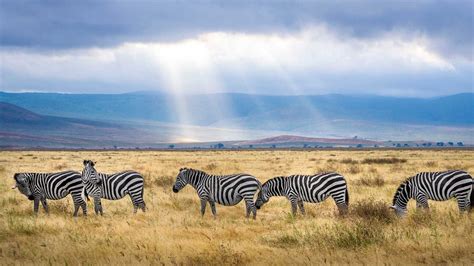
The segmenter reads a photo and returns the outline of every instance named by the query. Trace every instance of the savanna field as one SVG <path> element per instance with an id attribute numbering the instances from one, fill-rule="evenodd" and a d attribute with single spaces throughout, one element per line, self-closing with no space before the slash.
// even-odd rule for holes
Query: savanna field
<path id="1" fill-rule="evenodd" d="M 416 211 L 414 202 L 410 201 L 408 217 L 399 220 L 389 209 L 396 188 L 404 179 L 421 171 L 438 171 L 450 169 L 462 169 L 474 174 L 474 150 L 461 150 L 395 150 L 219 151 L 30 151 L 0 152 L 0 264 L 181 264 L 185 265 L 206 264 L 270 264 L 277 265 L 300 264 L 403 264 L 474 264 L 474 213 L 459 215 L 455 200 L 443 202 L 430 202 L 430 212 Z M 213 219 L 209 206 L 203 219 L 200 214 L 200 201 L 194 189 L 188 186 L 176 195 L 171 188 L 180 167 L 196 168 L 215 174 L 226 174 L 244 172 L 254 175 L 262 182 L 277 175 L 306 174 L 335 170 L 348 180 L 350 199 L 350 213 L 341 218 L 331 197 L 321 204 L 305 204 L 307 215 L 292 217 L 289 202 L 284 198 L 273 198 L 258 211 L 256 220 L 246 219 L 244 202 L 232 207 L 217 206 L 217 219 Z M 88 202 L 89 217 L 72 218 L 73 206 L 71 197 L 58 201 L 48 201 L 51 215 L 47 216 L 41 206 L 38 217 L 34 217 L 32 203 L 17 190 L 12 190 L 14 172 L 55 172 L 65 170 L 82 171 L 84 158 L 94 160 L 98 171 L 110 173 L 131 169 L 141 172 L 145 179 L 145 200 L 149 211 L 135 214 L 129 197 L 116 201 L 103 200 L 104 216 L 95 216 L 92 201 Z"/>

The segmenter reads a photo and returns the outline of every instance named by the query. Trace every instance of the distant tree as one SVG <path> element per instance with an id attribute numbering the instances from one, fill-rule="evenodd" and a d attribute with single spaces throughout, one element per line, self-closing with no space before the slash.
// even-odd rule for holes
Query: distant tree
<path id="1" fill-rule="evenodd" d="M 218 143 L 217 145 L 216 143 L 216 148 L 219 149 L 220 149 L 224 148 L 224 144 L 220 143 Z"/>
<path id="2" fill-rule="evenodd" d="M 373 147 L 376 148 L 379 146 L 376 144 L 375 143 Z"/>
<path id="3" fill-rule="evenodd" d="M 364 146 L 361 144 L 357 144 L 356 148 L 357 147 L 358 148 L 362 148 Z"/>
<path id="4" fill-rule="evenodd" d="M 174 149 L 174 144 L 171 144 L 167 146 L 169 147 L 167 148 Z"/>
<path id="5" fill-rule="evenodd" d="M 276 145 L 274 144 L 270 146 L 274 149 L 276 148 Z"/>
<path id="6" fill-rule="evenodd" d="M 407 147 L 408 147 L 410 146 L 406 143 L 402 146 Z"/>
<path id="7" fill-rule="evenodd" d="M 464 146 L 463 142 L 457 142 L 457 146 Z"/>
<path id="8" fill-rule="evenodd" d="M 118 148 L 117 145 L 112 146 L 115 148 L 113 149 L 117 149 Z"/>
<path id="9" fill-rule="evenodd" d="M 437 142 L 436 145 L 439 146 L 444 146 L 444 143 L 442 142 Z"/>
<path id="10" fill-rule="evenodd" d="M 308 148 L 308 144 L 304 144 L 303 147 L 304 148 Z"/>
<path id="11" fill-rule="evenodd" d="M 454 146 L 454 143 L 452 142 L 448 142 L 449 147 L 450 146 Z"/>
<path id="12" fill-rule="evenodd" d="M 253 145 L 249 145 L 249 148 L 252 149 L 253 149 L 254 146 Z"/>
<path id="13" fill-rule="evenodd" d="M 402 146 L 399 142 L 398 144 L 397 142 L 396 147 L 402 147 Z"/>

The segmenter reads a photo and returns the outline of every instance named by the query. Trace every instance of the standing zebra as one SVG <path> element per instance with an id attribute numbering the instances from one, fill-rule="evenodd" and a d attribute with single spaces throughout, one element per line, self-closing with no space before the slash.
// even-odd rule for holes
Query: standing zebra
<path id="1" fill-rule="evenodd" d="M 472 177 L 467 172 L 458 170 L 450 170 L 452 171 L 436 172 L 422 172 L 410 177 L 399 185 L 393 199 L 393 206 L 389 207 L 395 210 L 397 215 L 402 216 L 406 214 L 407 210 L 407 204 L 410 199 L 415 199 L 417 203 L 417 208 L 429 208 L 428 200 L 444 201 L 454 197 L 457 199 L 458 205 L 460 212 L 467 211 L 473 208 L 472 203 L 474 200 L 474 195 L 473 190 L 474 182 Z"/>
<path id="2" fill-rule="evenodd" d="M 256 210 L 254 202 L 254 197 L 261 184 L 254 176 L 246 174 L 238 174 L 218 176 L 219 175 L 210 175 L 202 171 L 193 169 L 181 168 L 175 183 L 173 186 L 173 192 L 177 193 L 184 187 L 189 184 L 195 188 L 199 197 L 201 200 L 201 215 L 203 216 L 205 212 L 207 202 L 209 202 L 213 216 L 216 217 L 216 209 L 215 204 L 216 202 L 225 206 L 232 206 L 237 204 L 243 199 L 246 205 L 246 217 L 249 218 L 251 211 L 255 220 L 256 217 Z"/>
<path id="3" fill-rule="evenodd" d="M 316 203 L 321 202 L 330 196 L 333 198 L 339 210 L 339 214 L 344 214 L 348 211 L 349 197 L 347 183 L 343 176 L 337 173 L 331 172 L 327 173 L 322 173 L 314 175 L 296 175 L 275 177 L 265 182 L 262 186 L 262 188 L 257 197 L 256 204 L 257 209 L 259 209 L 273 196 L 284 196 L 290 201 L 292 209 L 292 214 L 296 215 L 298 206 L 303 216 L 305 213 L 303 202 L 309 202 Z"/>
<path id="4" fill-rule="evenodd" d="M 64 171 L 66 172 L 52 173 L 18 173 L 14 174 L 15 184 L 12 189 L 18 188 L 21 193 L 28 197 L 28 199 L 34 201 L 34 211 L 37 215 L 39 207 L 40 200 L 45 211 L 45 212 L 49 214 L 49 209 L 47 203 L 47 199 L 58 200 L 63 198 L 70 194 L 72 195 L 74 206 L 74 217 L 76 217 L 80 206 L 81 207 L 84 215 L 87 215 L 87 208 L 86 203 L 81 195 L 83 189 L 83 185 L 81 180 L 81 176 L 78 172 L 72 171 Z"/>
<path id="5" fill-rule="evenodd" d="M 144 183 L 143 176 L 134 171 L 127 171 L 111 174 L 98 173 L 94 167 L 95 163 L 89 160 L 83 160 L 84 168 L 82 174 L 82 180 L 84 184 L 84 194 L 91 195 L 94 199 L 94 205 L 96 214 L 100 213 L 102 216 L 103 212 L 101 202 L 101 198 L 112 200 L 117 200 L 122 198 L 128 194 L 131 198 L 135 214 L 140 207 L 144 213 L 147 208 L 143 199 Z"/>

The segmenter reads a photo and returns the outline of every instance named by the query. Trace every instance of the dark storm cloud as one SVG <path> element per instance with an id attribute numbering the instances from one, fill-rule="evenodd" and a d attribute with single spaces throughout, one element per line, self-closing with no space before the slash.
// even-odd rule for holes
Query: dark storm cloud
<path id="1" fill-rule="evenodd" d="M 126 1 L 21 1 L 2 0 L 0 6 L 0 19 L 1 45 L 4 47 L 42 49 L 49 50 L 77 48 L 114 46 L 126 42 L 172 41 L 193 36 L 200 33 L 210 31 L 232 31 L 256 33 L 281 33 L 298 30 L 307 25 L 323 23 L 342 34 L 363 38 L 375 38 L 381 34 L 394 31 L 409 34 L 423 34 L 434 40 L 434 48 L 446 55 L 462 56 L 472 61 L 473 1 L 303 1 L 299 2 L 231 1 L 191 1 L 187 2 Z"/>

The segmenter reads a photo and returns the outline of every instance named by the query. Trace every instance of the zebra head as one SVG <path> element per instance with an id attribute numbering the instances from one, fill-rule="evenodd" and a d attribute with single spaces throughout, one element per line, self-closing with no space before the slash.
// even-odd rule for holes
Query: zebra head
<path id="1" fill-rule="evenodd" d="M 269 191 L 268 187 L 264 184 L 258 194 L 257 197 L 255 204 L 256 208 L 259 209 L 266 203 L 268 202 L 270 197 L 269 192 Z"/>
<path id="2" fill-rule="evenodd" d="M 29 180 L 25 174 L 21 173 L 16 173 L 14 176 L 15 182 L 16 182 L 12 189 L 18 188 L 21 193 L 28 197 L 29 200 L 33 200 L 35 198 L 34 197 L 30 188 L 30 184 Z"/>
<path id="3" fill-rule="evenodd" d="M 394 196 L 393 203 L 393 205 L 389 207 L 394 210 L 397 216 L 402 217 L 406 215 L 407 211 L 407 204 L 411 197 L 411 192 L 412 190 L 410 182 L 406 181 L 405 180 L 398 188 Z"/>
<path id="4" fill-rule="evenodd" d="M 100 183 L 100 181 L 98 177 L 96 169 L 94 168 L 95 164 L 95 163 L 89 160 L 83 160 L 84 168 L 82 172 L 82 176 L 81 176 L 83 183 L 92 183 L 96 185 Z"/>
<path id="5" fill-rule="evenodd" d="M 179 173 L 177 176 L 176 181 L 173 186 L 173 191 L 174 193 L 178 193 L 180 190 L 186 186 L 188 182 L 187 177 L 187 172 L 190 170 L 187 168 L 181 168 Z"/>

